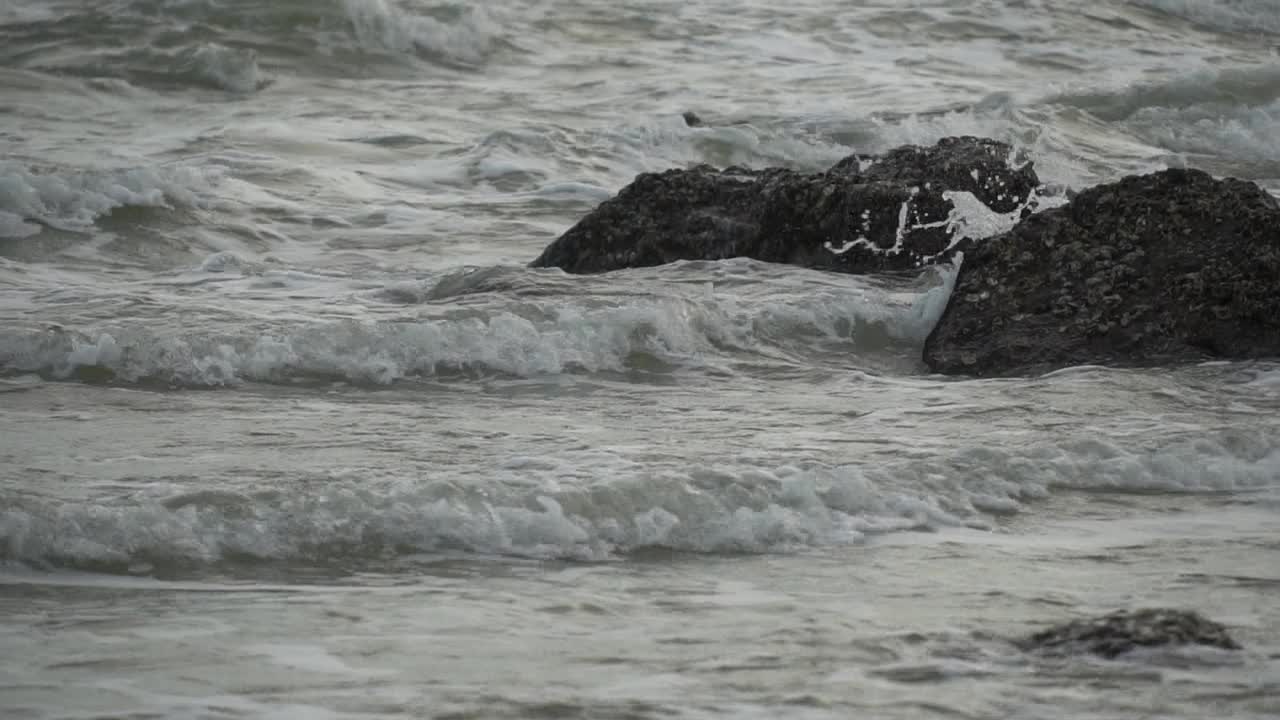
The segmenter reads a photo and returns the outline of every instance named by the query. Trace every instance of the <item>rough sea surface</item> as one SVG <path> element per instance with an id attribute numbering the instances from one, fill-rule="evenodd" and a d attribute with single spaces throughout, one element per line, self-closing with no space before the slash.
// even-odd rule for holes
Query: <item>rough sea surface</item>
<path id="1" fill-rule="evenodd" d="M 971 133 L 1013 143 L 1055 187 L 1079 188 L 1162 167 L 1191 166 L 1280 189 L 1280 0 L 544 1 L 445 4 L 424 0 L 5 0 L 0 9 L 0 712 L 6 718 L 1276 718 L 1280 708 L 1280 364 L 1256 361 L 1140 371 L 1078 367 L 1032 378 L 976 381 L 928 376 L 918 355 L 955 279 L 952 266 L 910 280 L 830 275 L 743 260 L 696 262 L 586 277 L 524 267 L 549 241 L 639 173 L 700 162 L 820 170 L 846 155 Z M 1114 660 L 1026 655 L 1010 639 L 1073 617 L 1152 605 L 1192 608 L 1228 625 L 1245 650 L 1154 650 Z M 1010 222 L 975 210 L 967 220 L 979 237 Z M 687 128 L 686 109 L 708 123 Z"/>

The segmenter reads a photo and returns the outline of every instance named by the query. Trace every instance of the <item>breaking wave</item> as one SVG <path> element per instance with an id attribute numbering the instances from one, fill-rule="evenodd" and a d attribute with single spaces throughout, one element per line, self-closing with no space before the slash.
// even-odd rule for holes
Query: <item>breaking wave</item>
<path id="1" fill-rule="evenodd" d="M 1183 164 L 1219 166 L 1225 171 L 1230 166 L 1233 175 L 1263 178 L 1280 177 L 1280 93 L 1280 65 L 1273 62 L 1244 67 L 1221 69 L 1205 67 L 1163 80 L 1064 92 L 1047 98 L 1047 102 L 1082 109 L 1104 122 L 1117 124 L 1154 147 L 1195 158 L 1180 160 Z"/>
<path id="2" fill-rule="evenodd" d="M 849 352 L 872 356 L 894 344 L 918 346 L 938 319 L 954 281 L 954 269 L 939 270 L 940 282 L 920 293 L 893 293 L 868 287 L 810 288 L 805 295 L 778 295 L 757 299 L 715 294 L 713 282 L 687 295 L 623 299 L 533 300 L 487 308 L 449 308 L 441 318 L 318 322 L 269 328 L 246 321 L 223 331 L 164 327 L 162 322 L 120 323 L 95 329 L 43 328 L 0 329 L 0 373 L 37 373 L 57 379 L 77 378 L 196 387 L 234 386 L 243 382 L 293 382 L 310 379 L 337 379 L 360 384 L 387 384 L 406 379 L 458 373 L 498 374 L 525 377 L 575 372 L 618 372 L 647 367 L 719 368 L 737 359 L 784 363 L 825 349 L 843 360 Z M 375 293 L 375 297 L 401 304 L 485 291 L 483 272 L 477 280 L 449 276 L 423 287 L 398 283 Z M 223 270 L 224 259 L 210 267 Z"/>
<path id="3" fill-rule="evenodd" d="M 1108 87 L 1094 85 L 1082 90 L 1072 90 L 1049 96 L 1046 101 L 1081 108 L 1102 119 L 1109 121 L 1125 121 L 1142 112 L 1158 108 L 1179 109 L 1202 107 L 1229 111 L 1234 108 L 1267 106 L 1280 98 L 1280 63 L 1266 63 L 1253 66 L 1221 69 L 1204 67 L 1158 81 L 1129 83 Z"/>
<path id="4" fill-rule="evenodd" d="M 190 78 L 193 84 L 207 83 L 216 88 L 238 93 L 252 93 L 267 84 L 260 72 L 255 51 L 251 49 L 236 49 L 213 43 L 207 43 L 196 47 L 184 49 L 175 56 L 174 66 L 179 78 Z"/>
<path id="5" fill-rule="evenodd" d="M 154 567 L 239 561 L 360 562 L 426 552 L 459 552 L 598 561 L 653 548 L 695 553 L 757 553 L 856 543 L 874 534 L 959 526 L 992 530 L 994 516 L 1016 513 L 1059 490 L 1189 493 L 1242 491 L 1276 487 L 1280 473 L 1280 448 L 1274 436 L 1260 432 L 1194 439 L 1142 450 L 1094 439 L 1025 448 L 975 447 L 943 457 L 902 461 L 895 464 L 756 468 L 694 466 L 682 471 L 603 473 L 605 479 L 584 487 L 566 487 L 554 480 L 566 458 L 511 458 L 490 483 L 474 486 L 427 478 L 392 480 L 327 478 L 292 491 L 203 490 L 180 486 L 160 487 L 112 502 L 63 502 L 7 496 L 0 511 L 0 558 L 37 565 L 69 566 L 111 571 L 150 572 Z"/>
<path id="6" fill-rule="evenodd" d="M 81 232 L 88 231 L 98 219 L 118 209 L 128 207 L 172 208 L 197 208 L 209 204 L 214 186 L 223 178 L 220 168 L 174 165 L 106 170 L 78 170 L 35 167 L 13 161 L 0 161 L 0 237 L 22 237 L 38 233 L 40 225 Z"/>
<path id="7" fill-rule="evenodd" d="M 440 20 L 427 15 L 414 15 L 398 8 L 386 0 L 342 0 L 343 9 L 361 48 L 372 51 L 387 51 L 397 53 L 418 54 L 443 60 L 474 65 L 481 64 L 494 49 L 500 29 L 482 9 L 469 7 L 462 11 L 451 21 Z"/>

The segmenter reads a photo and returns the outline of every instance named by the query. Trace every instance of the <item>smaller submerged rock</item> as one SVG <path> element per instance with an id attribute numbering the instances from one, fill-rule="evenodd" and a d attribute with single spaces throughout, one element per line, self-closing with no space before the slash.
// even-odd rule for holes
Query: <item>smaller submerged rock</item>
<path id="1" fill-rule="evenodd" d="M 1035 633 L 1018 642 L 1023 649 L 1065 653 L 1084 652 L 1110 659 L 1142 647 L 1200 645 L 1232 650 L 1240 649 L 1240 645 L 1230 636 L 1225 626 L 1210 620 L 1195 612 L 1163 608 L 1118 611 L 1098 617 L 1075 620 Z"/>

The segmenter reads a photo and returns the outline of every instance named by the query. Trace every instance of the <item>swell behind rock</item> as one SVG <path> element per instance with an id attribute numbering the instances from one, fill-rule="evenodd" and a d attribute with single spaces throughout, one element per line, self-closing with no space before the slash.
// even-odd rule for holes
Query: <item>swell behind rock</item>
<path id="1" fill-rule="evenodd" d="M 947 223 L 954 205 L 943 195 L 949 191 L 968 192 L 996 212 L 1008 213 L 1026 205 L 1040 183 L 1030 164 L 1014 166 L 1010 146 L 986 138 L 947 138 L 930 147 L 903 146 L 877 158 L 849 156 L 825 173 L 806 174 L 780 168 L 719 170 L 705 165 L 640 175 L 628 186 L 591 212 L 551 244 L 531 263 L 531 267 L 558 267 L 572 273 L 591 273 L 664 264 L 680 260 L 710 260 L 741 257 L 846 273 L 865 273 L 913 269 L 944 259 L 965 246 Z"/>
<path id="2" fill-rule="evenodd" d="M 1218 180 L 1201 171 L 1175 169 L 1121 180 L 1084 191 L 1068 204 L 1026 218 L 1009 232 L 974 244 L 965 254 L 949 304 L 925 344 L 924 361 L 934 372 L 986 376 L 1034 372 L 1085 364 L 1136 366 L 1219 358 L 1238 359 L 1280 356 L 1280 202 L 1255 184 L 1234 179 Z"/>

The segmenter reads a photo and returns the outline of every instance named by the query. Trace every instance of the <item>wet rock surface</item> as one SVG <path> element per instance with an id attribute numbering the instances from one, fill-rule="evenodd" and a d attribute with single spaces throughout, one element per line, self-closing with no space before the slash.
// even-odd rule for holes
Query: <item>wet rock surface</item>
<path id="1" fill-rule="evenodd" d="M 974 243 L 965 254 L 950 301 L 924 347 L 924 361 L 934 372 L 980 376 L 1023 374 L 1085 364 L 1136 366 L 1205 360 L 1280 357 L 1280 202 L 1255 184 L 1237 180 L 1218 180 L 1201 171 L 1179 169 L 1138 176 L 1083 191 L 1068 204 L 1030 216 L 1005 234 Z"/>
<path id="2" fill-rule="evenodd" d="M 1032 202 L 1039 181 L 1030 164 L 1015 165 L 1009 146 L 986 138 L 947 138 L 930 147 L 903 146 L 878 157 L 850 156 L 823 173 L 807 174 L 779 168 L 760 170 L 703 166 L 643 174 L 551 243 L 530 266 L 558 267 L 572 273 L 591 273 L 664 264 L 680 260 L 710 260 L 741 257 L 845 273 L 861 273 L 912 270 L 950 257 L 968 244 L 947 222 L 954 207 L 947 192 L 967 192 L 998 213 L 1014 212 Z M 695 115 L 687 124 L 701 124 Z"/>
<path id="3" fill-rule="evenodd" d="M 1225 627 L 1194 612 L 1163 608 L 1117 611 L 1098 617 L 1075 620 L 1037 632 L 1018 641 L 1018 645 L 1024 649 L 1060 653 L 1086 653 L 1113 659 L 1134 649 L 1166 646 L 1200 645 L 1232 650 L 1241 646 L 1231 637 Z"/>

